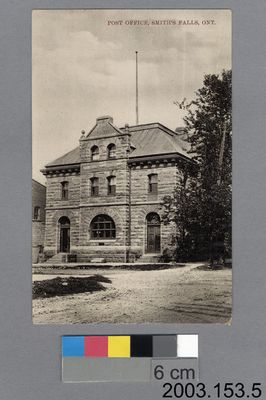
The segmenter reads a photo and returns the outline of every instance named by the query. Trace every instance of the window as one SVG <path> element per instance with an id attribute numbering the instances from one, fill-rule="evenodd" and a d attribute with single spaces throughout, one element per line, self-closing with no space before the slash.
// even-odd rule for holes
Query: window
<path id="1" fill-rule="evenodd" d="M 34 220 L 40 220 L 40 208 L 39 206 L 35 206 L 34 209 Z"/>
<path id="2" fill-rule="evenodd" d="M 91 179 L 91 196 L 98 196 L 99 194 L 99 178 L 95 177 L 94 177 L 92 178 Z"/>
<path id="3" fill-rule="evenodd" d="M 115 144 L 109 144 L 107 147 L 107 149 L 108 159 L 115 158 L 116 156 L 116 148 Z"/>
<path id="4" fill-rule="evenodd" d="M 148 227 L 149 226 L 154 225 L 152 226 L 156 225 L 160 225 L 160 217 L 157 213 L 153 212 L 149 213 L 146 217 Z"/>
<path id="5" fill-rule="evenodd" d="M 149 193 L 153 194 L 157 194 L 158 192 L 158 175 L 156 174 L 150 174 L 148 177 L 149 181 L 148 185 L 148 189 Z"/>
<path id="6" fill-rule="evenodd" d="M 65 181 L 61 183 L 61 196 L 62 200 L 67 200 L 69 195 L 69 183 L 66 181 Z"/>
<path id="7" fill-rule="evenodd" d="M 108 195 L 115 195 L 116 193 L 116 177 L 114 176 L 110 176 L 107 178 L 108 184 L 107 191 Z"/>
<path id="8" fill-rule="evenodd" d="M 91 225 L 91 239 L 115 239 L 116 235 L 116 231 L 115 224 L 112 218 L 107 215 L 98 215 L 92 220 Z"/>
<path id="9" fill-rule="evenodd" d="M 91 150 L 91 159 L 92 161 L 100 159 L 99 158 L 99 150 L 98 145 L 97 147 L 96 145 L 92 147 Z"/>

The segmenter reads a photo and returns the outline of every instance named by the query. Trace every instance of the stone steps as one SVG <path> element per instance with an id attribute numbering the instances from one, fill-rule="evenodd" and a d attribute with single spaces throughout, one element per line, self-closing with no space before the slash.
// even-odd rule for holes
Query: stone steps
<path id="1" fill-rule="evenodd" d="M 67 253 L 58 253 L 56 254 L 45 261 L 45 264 L 49 264 L 58 263 L 66 262 L 67 258 Z"/>
<path id="2" fill-rule="evenodd" d="M 121 262 L 121 260 L 125 263 L 125 253 L 123 252 L 116 253 L 112 255 L 104 252 L 93 251 L 91 254 L 79 254 L 77 260 L 67 260 L 70 254 L 66 253 L 58 253 L 46 260 L 44 264 L 57 264 L 71 262 L 83 262 L 94 263 L 117 262 Z M 160 254 L 145 254 L 138 258 L 134 262 L 146 264 L 151 264 L 160 262 Z"/>

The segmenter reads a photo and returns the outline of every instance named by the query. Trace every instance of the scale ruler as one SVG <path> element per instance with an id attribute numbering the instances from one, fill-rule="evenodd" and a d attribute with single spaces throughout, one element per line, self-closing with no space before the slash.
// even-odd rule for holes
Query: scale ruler
<path id="1" fill-rule="evenodd" d="M 178 379 L 177 375 L 186 373 L 186 371 L 195 371 L 187 379 L 198 379 L 198 335 L 180 335 L 173 334 L 169 335 L 114 335 L 104 336 L 100 335 L 96 336 L 62 336 L 62 378 L 63 382 L 135 382 L 148 382 L 152 380 L 160 380 L 162 375 L 176 376 L 172 379 Z"/>

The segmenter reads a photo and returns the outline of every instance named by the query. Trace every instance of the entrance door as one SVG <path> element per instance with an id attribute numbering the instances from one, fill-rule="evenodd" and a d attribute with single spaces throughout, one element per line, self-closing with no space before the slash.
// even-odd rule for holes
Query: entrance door
<path id="1" fill-rule="evenodd" d="M 59 219 L 60 233 L 60 247 L 59 251 L 65 253 L 69 253 L 70 251 L 70 222 L 68 218 L 67 217 L 63 217 Z"/>
<path id="2" fill-rule="evenodd" d="M 150 213 L 147 217 L 147 243 L 146 252 L 149 253 L 160 253 L 161 242 L 160 237 L 160 218 L 158 214 L 154 213 Z"/>

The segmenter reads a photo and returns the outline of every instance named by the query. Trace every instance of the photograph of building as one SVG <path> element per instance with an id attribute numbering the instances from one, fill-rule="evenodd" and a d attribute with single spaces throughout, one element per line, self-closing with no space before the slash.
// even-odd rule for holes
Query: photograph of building
<path id="1" fill-rule="evenodd" d="M 231 57 L 231 10 L 68 10 L 35 10 L 32 15 L 32 176 L 33 180 L 32 225 L 32 308 L 33 324 L 113 323 L 230 323 L 232 304 L 232 84 Z"/>
<path id="2" fill-rule="evenodd" d="M 159 261 L 164 248 L 168 246 L 174 226 L 162 224 L 160 215 L 162 199 L 178 184 L 181 171 L 185 164 L 192 162 L 178 133 L 167 128 L 159 123 L 155 123 L 119 128 L 115 126 L 111 116 L 98 117 L 95 126 L 88 132 L 83 131 L 77 148 L 54 161 L 47 164 L 42 171 L 47 179 L 47 194 L 45 240 L 44 251 L 46 258 L 51 257 L 51 261 L 62 261 L 67 254 L 75 255 L 77 261 L 90 261 L 99 257 L 103 261 Z"/>

